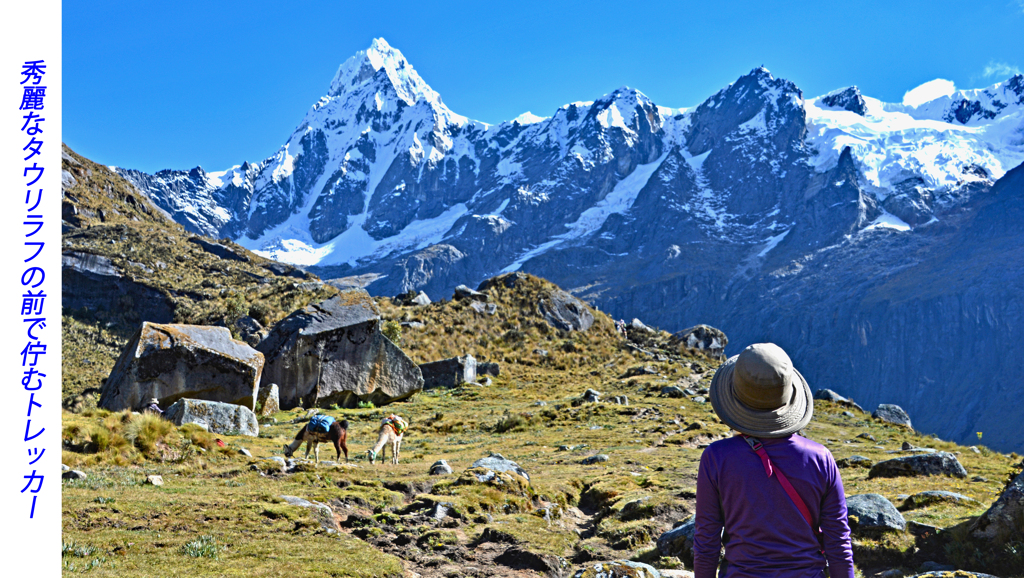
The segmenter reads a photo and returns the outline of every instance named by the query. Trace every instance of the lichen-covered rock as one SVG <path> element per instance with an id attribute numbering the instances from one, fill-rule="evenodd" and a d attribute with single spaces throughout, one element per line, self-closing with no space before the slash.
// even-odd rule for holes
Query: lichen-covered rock
<path id="1" fill-rule="evenodd" d="M 462 384 L 475 382 L 477 377 L 477 363 L 473 355 L 467 355 L 421 364 L 419 368 L 423 379 L 423 389 L 444 388 L 455 387 Z"/>
<path id="2" fill-rule="evenodd" d="M 892 404 L 880 404 L 871 416 L 883 421 L 912 428 L 911 420 L 909 416 L 900 406 Z"/>
<path id="3" fill-rule="evenodd" d="M 163 414 L 166 419 L 179 426 L 188 423 L 194 423 L 203 427 L 212 433 L 250 436 L 257 437 L 259 432 L 259 428 L 255 414 L 248 408 L 238 405 L 185 398 L 177 401 L 168 408 Z"/>
<path id="4" fill-rule="evenodd" d="M 98 406 L 113 411 L 139 408 L 153 398 L 157 398 L 163 407 L 183 397 L 243 405 L 253 410 L 265 357 L 261 353 L 249 346 L 232 338 L 229 329 L 222 327 L 164 324 L 145 322 L 126 345 L 101 390 Z"/>
<path id="5" fill-rule="evenodd" d="M 889 500 L 879 494 L 870 493 L 851 496 L 846 499 L 850 526 L 853 533 L 857 535 L 876 534 L 891 531 L 903 531 L 906 527 L 906 523 L 902 515 Z"/>
<path id="6" fill-rule="evenodd" d="M 573 574 L 573 578 L 661 578 L 661 574 L 654 568 L 647 564 L 625 560 L 618 560 L 609 562 L 589 563 L 583 568 Z"/>
<path id="7" fill-rule="evenodd" d="M 281 408 L 287 410 L 300 405 L 304 407 L 328 407 L 334 404 L 344 407 L 355 407 L 359 401 L 371 402 L 378 406 L 409 397 L 422 389 L 423 380 L 418 366 L 393 343 L 380 332 L 378 311 L 371 297 L 363 289 L 349 289 L 336 296 L 293 313 L 277 324 L 258 347 L 268 359 L 263 374 L 264 383 L 278 383 Z"/>
<path id="8" fill-rule="evenodd" d="M 947 452 L 935 452 L 916 455 L 906 456 L 880 462 L 874 465 L 869 472 L 869 478 L 885 477 L 948 475 L 959 478 L 967 478 L 967 472 L 954 455 Z"/>

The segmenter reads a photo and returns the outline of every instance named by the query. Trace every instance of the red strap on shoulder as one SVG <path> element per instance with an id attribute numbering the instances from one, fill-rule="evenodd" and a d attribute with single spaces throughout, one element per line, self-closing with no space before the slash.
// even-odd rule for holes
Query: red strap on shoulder
<path id="1" fill-rule="evenodd" d="M 813 522 L 809 509 L 782 471 L 774 467 L 771 462 L 767 453 L 758 439 L 745 434 L 740 434 L 744 439 L 758 455 L 761 459 L 768 477 L 771 477 L 774 472 L 781 485 L 789 497 L 797 507 L 800 512 L 809 525 L 814 529 L 816 535 L 819 531 Z"/>

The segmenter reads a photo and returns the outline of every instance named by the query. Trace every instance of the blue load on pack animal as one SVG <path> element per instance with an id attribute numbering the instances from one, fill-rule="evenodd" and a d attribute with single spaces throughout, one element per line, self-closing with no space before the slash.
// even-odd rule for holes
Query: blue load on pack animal
<path id="1" fill-rule="evenodd" d="M 308 427 L 308 431 L 312 432 L 323 433 L 329 432 L 330 428 L 334 421 L 333 417 L 325 415 L 316 415 L 311 418 Z"/>

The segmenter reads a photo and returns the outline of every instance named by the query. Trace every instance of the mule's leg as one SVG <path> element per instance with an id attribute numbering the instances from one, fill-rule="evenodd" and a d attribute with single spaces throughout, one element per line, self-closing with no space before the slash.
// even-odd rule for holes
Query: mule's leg
<path id="1" fill-rule="evenodd" d="M 314 446 L 315 462 L 317 465 L 319 462 L 319 442 L 314 442 Z"/>

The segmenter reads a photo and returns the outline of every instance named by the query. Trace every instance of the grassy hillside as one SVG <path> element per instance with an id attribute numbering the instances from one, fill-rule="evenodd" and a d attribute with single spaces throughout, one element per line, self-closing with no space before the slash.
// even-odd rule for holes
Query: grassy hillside
<path id="1" fill-rule="evenodd" d="M 568 571 L 588 561 L 632 558 L 663 568 L 679 567 L 680 559 L 659 557 L 654 540 L 694 511 L 696 469 L 704 445 L 731 433 L 699 399 L 663 397 L 660 390 L 672 384 L 702 393 L 719 361 L 670 347 L 665 332 L 628 341 L 615 333 L 613 321 L 597 310 L 593 327 L 585 333 L 557 331 L 543 320 L 536 303 L 555 286 L 528 275 L 512 289 L 498 284 L 488 292 L 495 314 L 479 313 L 465 301 L 445 301 L 422 307 L 400 307 L 387 298 L 376 299 L 385 321 L 408 323 L 394 339 L 418 363 L 466 354 L 501 365 L 493 383 L 422 392 L 407 401 L 380 408 L 322 410 L 349 423 L 350 463 L 335 463 L 333 448 L 321 445 L 321 465 L 300 460 L 294 472 L 284 473 L 275 460 L 309 416 L 304 409 L 277 413 L 254 438 L 210 434 L 193 426 L 177 428 L 155 417 L 102 411 L 83 403 L 63 414 L 64 464 L 87 473 L 87 479 L 63 482 L 64 569 L 67 574 L 166 576 L 173 575 L 273 576 L 529 576 Z M 227 324 L 243 311 L 269 324 L 311 301 L 327 297 L 334 289 L 267 273 L 260 258 L 226 242 L 252 261 L 226 264 L 187 240 L 191 235 L 156 214 L 131 188 L 104 169 L 70 153 L 81 168 L 71 192 L 78 204 L 96 215 L 65 235 L 65 249 L 105 255 L 142 283 L 171 295 L 178 321 Z M 954 452 L 970 474 L 966 480 L 936 478 L 867 479 L 868 468 L 843 469 L 847 494 L 880 493 L 899 506 L 902 496 L 929 490 L 952 490 L 977 500 L 973 504 L 932 506 L 904 512 L 906 519 L 946 529 L 980 514 L 993 502 L 1021 458 L 980 448 L 977 452 L 872 419 L 869 414 L 820 401 L 804 435 L 827 446 L 838 460 L 858 454 L 876 462 L 897 456 L 902 443 Z M 68 399 L 100 384 L 144 312 L 126 309 L 64 313 L 64 394 Z M 921 561 L 911 534 L 857 540 L 855 561 L 866 576 L 895 568 L 911 573 Z M 370 465 L 365 459 L 382 417 L 394 411 L 410 421 L 399 464 Z M 508 476 L 482 484 L 467 470 L 473 462 L 494 452 L 517 462 L 531 477 Z M 976 564 L 982 553 L 963 542 L 950 542 L 940 553 L 957 564 Z M 579 402 L 587 387 L 600 391 L 603 399 L 627 395 L 629 405 Z M 454 474 L 430 477 L 429 466 L 444 458 Z M 329 506 L 330 510 L 292 505 L 286 495 Z M 150 475 L 162 475 L 162 487 L 145 483 Z M 583 463 L 600 454 L 608 461 Z M 261 284 L 252 275 L 271 278 Z"/>

